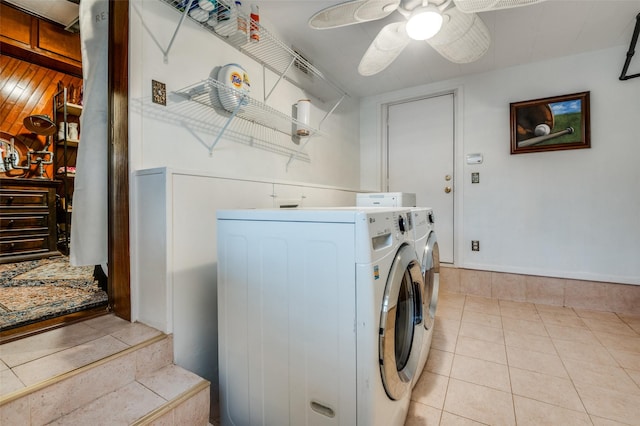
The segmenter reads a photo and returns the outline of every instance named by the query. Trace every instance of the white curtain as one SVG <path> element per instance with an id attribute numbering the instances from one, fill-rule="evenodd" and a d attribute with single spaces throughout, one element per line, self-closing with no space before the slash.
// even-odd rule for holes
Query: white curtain
<path id="1" fill-rule="evenodd" d="M 81 132 L 76 165 L 76 173 L 72 205 L 70 263 L 75 266 L 96 265 L 106 265 L 108 257 L 108 126 L 107 120 L 108 102 L 107 92 L 108 84 L 108 54 L 109 4 L 108 0 L 80 0 L 79 15 L 83 77 L 83 110 L 80 119 Z"/>

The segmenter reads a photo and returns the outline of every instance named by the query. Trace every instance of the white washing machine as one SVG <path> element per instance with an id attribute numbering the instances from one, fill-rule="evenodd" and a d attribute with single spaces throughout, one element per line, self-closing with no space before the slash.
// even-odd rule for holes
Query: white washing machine
<path id="1" fill-rule="evenodd" d="M 423 286 L 420 296 L 422 300 L 423 332 L 424 333 L 418 367 L 418 374 L 414 379 L 414 386 L 426 364 L 433 336 L 439 289 L 439 252 L 435 228 L 435 220 L 432 208 L 415 207 L 411 209 L 412 222 L 414 235 L 414 243 L 417 255 L 421 262 L 421 268 L 423 276 Z"/>
<path id="2" fill-rule="evenodd" d="M 424 329 L 420 316 L 421 300 L 417 295 L 424 285 L 421 264 L 411 243 L 414 237 L 407 226 L 410 209 L 346 208 L 340 209 L 234 210 L 217 212 L 220 410 L 222 425 L 385 425 L 403 425 L 407 414 L 412 386 L 417 376 Z"/>

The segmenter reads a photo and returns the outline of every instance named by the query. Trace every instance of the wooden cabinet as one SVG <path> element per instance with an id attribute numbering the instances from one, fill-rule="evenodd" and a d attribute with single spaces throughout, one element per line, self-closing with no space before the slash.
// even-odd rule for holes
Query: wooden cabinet
<path id="1" fill-rule="evenodd" d="M 41 179 L 0 178 L 0 263 L 5 263 L 36 259 L 60 254 L 57 250 L 56 211 L 56 189 L 60 182 L 51 180 Z"/>
<path id="2" fill-rule="evenodd" d="M 82 78 L 81 46 L 79 33 L 71 33 L 67 31 L 60 25 L 54 24 L 30 15 L 5 3 L 0 3 L 0 51 L 8 55 L 58 71 L 73 75 Z"/>

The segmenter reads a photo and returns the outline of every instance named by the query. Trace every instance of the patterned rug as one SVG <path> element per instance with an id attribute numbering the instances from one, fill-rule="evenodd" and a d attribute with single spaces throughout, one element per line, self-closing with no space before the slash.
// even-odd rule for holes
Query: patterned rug
<path id="1" fill-rule="evenodd" d="M 55 257 L 51 258 L 8 264 L 0 264 L 0 331 L 71 313 L 105 304 L 107 300 L 107 294 L 99 287 L 99 283 L 94 277 L 94 266 L 74 267 L 69 265 L 67 257 Z"/>

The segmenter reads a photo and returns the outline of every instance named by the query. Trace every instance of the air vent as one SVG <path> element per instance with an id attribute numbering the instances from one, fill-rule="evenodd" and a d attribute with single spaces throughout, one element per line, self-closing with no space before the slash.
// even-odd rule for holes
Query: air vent
<path id="1" fill-rule="evenodd" d="M 292 46 L 292 49 L 296 55 L 293 66 L 302 73 L 306 75 L 311 79 L 313 78 L 313 73 L 310 68 L 312 65 L 311 61 L 306 58 L 299 50 Z"/>

